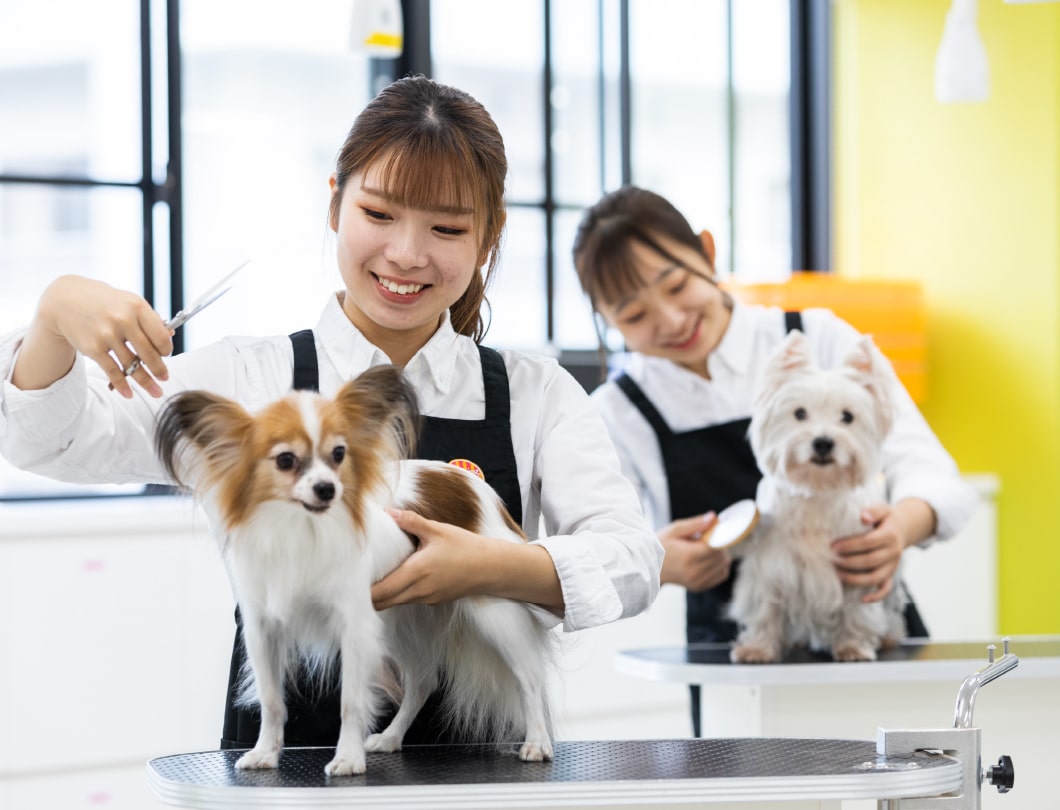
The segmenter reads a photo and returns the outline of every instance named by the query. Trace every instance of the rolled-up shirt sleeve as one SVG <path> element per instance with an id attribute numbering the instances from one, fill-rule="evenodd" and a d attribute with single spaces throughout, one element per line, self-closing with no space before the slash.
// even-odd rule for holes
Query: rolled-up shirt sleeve
<path id="1" fill-rule="evenodd" d="M 3 388 L 0 394 L 0 452 L 15 466 L 54 474 L 57 460 L 72 441 L 81 422 L 86 394 L 86 371 L 83 359 L 78 357 L 70 371 L 45 389 L 24 391 L 16 387 L 11 381 L 14 366 L 25 330 L 20 330 L 0 338 L 0 374 L 3 380 Z"/>
<path id="2" fill-rule="evenodd" d="M 133 384 L 133 397 L 127 400 L 108 388 L 108 381 L 102 370 L 78 356 L 70 372 L 43 390 L 24 391 L 11 384 L 11 373 L 24 330 L 0 338 L 0 375 L 3 387 L 0 396 L 0 454 L 18 468 L 65 482 L 84 484 L 165 483 L 169 480 L 153 449 L 154 425 L 159 410 L 171 394 L 191 388 L 207 388 L 231 397 L 240 392 L 247 403 L 260 403 L 283 392 L 290 377 L 290 352 L 284 338 L 242 340 L 234 337 L 206 348 L 166 359 L 171 379 L 161 383 L 165 396 L 155 399 Z M 273 386 L 266 389 L 264 367 Z"/>
<path id="3" fill-rule="evenodd" d="M 546 536 L 537 542 L 552 555 L 565 600 L 564 630 L 572 631 L 603 624 L 640 613 L 652 603 L 658 594 L 663 548 L 643 516 L 635 487 L 621 474 L 618 456 L 596 407 L 578 383 L 563 370 L 557 369 L 539 413 L 537 432 L 539 439 L 534 466 L 533 488 L 539 492 Z"/>

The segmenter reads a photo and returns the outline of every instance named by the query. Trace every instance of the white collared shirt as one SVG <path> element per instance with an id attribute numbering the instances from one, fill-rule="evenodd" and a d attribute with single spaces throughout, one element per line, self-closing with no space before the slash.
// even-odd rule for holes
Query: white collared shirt
<path id="1" fill-rule="evenodd" d="M 565 599 L 564 629 L 571 632 L 640 613 L 651 604 L 658 592 L 663 549 L 644 520 L 633 488 L 620 472 L 618 458 L 598 412 L 579 384 L 552 358 L 502 350 L 510 385 L 512 434 L 527 534 L 551 553 Z M 79 357 L 70 373 L 45 390 L 24 392 L 10 384 L 11 369 L 24 329 L 0 338 L 0 453 L 18 468 L 75 483 L 159 483 L 168 481 L 152 449 L 154 418 L 167 397 L 185 389 L 203 388 L 237 400 L 253 411 L 284 395 L 291 387 L 294 354 L 288 336 L 232 338 L 167 359 L 171 379 L 162 384 L 164 398 L 152 399 L 134 385 L 134 399 L 126 400 L 108 389 L 101 369 Z M 456 334 L 447 317 L 430 341 L 412 358 L 403 371 L 417 392 L 424 415 L 473 420 L 484 418 L 485 396 L 478 350 L 472 339 Z M 321 392 L 327 396 L 368 367 L 391 362 L 351 324 L 334 295 L 328 302 L 315 329 Z M 538 526 L 544 526 L 545 537 L 536 538 Z"/>
<path id="2" fill-rule="evenodd" d="M 736 300 L 728 328 L 717 348 L 708 356 L 708 380 L 668 360 L 634 353 L 624 356 L 617 364 L 636 382 L 672 430 L 681 433 L 750 417 L 755 392 L 770 355 L 787 335 L 781 308 L 742 304 Z M 937 539 L 953 536 L 971 517 L 979 500 L 975 490 L 960 477 L 955 462 L 938 440 L 888 363 L 887 368 L 894 381 L 898 413 L 893 430 L 884 443 L 884 468 L 890 502 L 894 503 L 908 496 L 924 499 L 937 515 Z M 659 529 L 671 521 L 669 493 L 660 447 L 652 427 L 611 379 L 593 393 L 616 444 L 624 473 L 635 482 L 650 521 Z M 815 362 L 826 369 L 838 366 L 859 337 L 858 331 L 826 309 L 807 309 L 802 312 L 802 329 L 812 345 Z"/>

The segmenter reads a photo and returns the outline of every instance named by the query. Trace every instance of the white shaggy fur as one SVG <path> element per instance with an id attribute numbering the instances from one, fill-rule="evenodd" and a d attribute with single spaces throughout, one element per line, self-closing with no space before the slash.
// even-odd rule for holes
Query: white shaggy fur
<path id="1" fill-rule="evenodd" d="M 789 646 L 802 645 L 829 652 L 840 661 L 873 660 L 884 639 L 895 640 L 904 635 L 903 604 L 897 573 L 894 594 L 882 602 L 862 603 L 866 589 L 845 587 L 838 578 L 831 549 L 832 540 L 868 531 L 859 518 L 865 506 L 882 501 L 881 445 L 893 422 L 894 410 L 889 380 L 881 370 L 882 359 L 868 337 L 862 337 L 837 369 L 823 370 L 814 366 L 807 338 L 795 329 L 771 358 L 753 409 L 749 437 L 763 478 L 756 499 L 762 519 L 751 539 L 735 549 L 741 561 L 728 613 L 742 628 L 731 653 L 734 662 L 760 663 L 778 661 Z"/>
<path id="2" fill-rule="evenodd" d="M 471 516 L 462 527 L 502 542 L 526 542 L 493 489 L 478 477 L 445 463 L 400 460 L 416 427 L 415 395 L 395 368 L 372 369 L 346 385 L 332 401 L 308 392 L 294 393 L 252 416 L 232 401 L 202 391 L 185 392 L 173 398 L 160 415 L 156 444 L 161 460 L 177 481 L 185 475 L 227 529 L 221 548 L 242 615 L 249 669 L 245 674 L 244 701 L 261 703 L 261 731 L 255 746 L 236 762 L 238 768 L 277 767 L 286 719 L 285 686 L 302 665 L 322 683 L 341 652 L 341 730 L 334 757 L 325 768 L 329 775 L 360 774 L 366 771 L 366 751 L 399 751 L 411 721 L 440 682 L 447 686 L 446 716 L 456 728 L 485 741 L 507 741 L 524 734 L 520 758 L 539 761 L 552 757 L 551 725 L 546 684 L 554 660 L 553 637 L 523 603 L 490 597 L 467 598 L 439 606 L 408 605 L 377 612 L 371 602 L 370 587 L 414 551 L 413 543 L 386 512 L 386 507 L 410 508 L 429 518 L 454 522 L 449 515 Z M 404 693 L 396 718 L 382 733 L 367 736 L 378 713 L 380 690 L 388 687 L 389 662 L 397 667 Z"/>

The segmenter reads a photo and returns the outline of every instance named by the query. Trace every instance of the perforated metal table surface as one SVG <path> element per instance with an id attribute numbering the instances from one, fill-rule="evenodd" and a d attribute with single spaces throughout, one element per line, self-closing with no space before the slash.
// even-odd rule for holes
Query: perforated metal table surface
<path id="1" fill-rule="evenodd" d="M 920 752 L 906 756 L 879 756 L 874 742 L 853 740 L 772 738 L 744 738 L 571 742 L 557 742 L 552 762 L 529 763 L 518 760 L 516 746 L 411 746 L 396 754 L 369 754 L 367 775 L 329 779 L 323 772 L 334 751 L 329 748 L 296 748 L 284 750 L 277 770 L 243 771 L 234 769 L 239 751 L 210 751 L 157 758 L 148 763 L 149 783 L 162 801 L 182 807 L 223 810 L 241 807 L 383 807 L 393 810 L 405 808 L 505 808 L 698 804 L 728 801 L 789 801 L 799 799 L 870 799 L 933 796 L 961 789 L 961 765 L 957 760 L 938 754 Z"/>

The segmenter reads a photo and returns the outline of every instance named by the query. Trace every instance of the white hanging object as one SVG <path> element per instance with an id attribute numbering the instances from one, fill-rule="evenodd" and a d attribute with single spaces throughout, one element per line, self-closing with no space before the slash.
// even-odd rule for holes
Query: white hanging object
<path id="1" fill-rule="evenodd" d="M 401 9 L 401 0 L 354 0 L 351 29 L 351 49 L 379 58 L 395 58 L 401 56 L 403 45 L 403 25 Z"/>
<path id="2" fill-rule="evenodd" d="M 977 0 L 953 0 L 952 5 L 947 13 L 944 30 L 935 65 L 935 93 L 937 100 L 943 103 L 982 102 L 989 98 L 989 68 L 985 49 L 977 27 Z"/>

